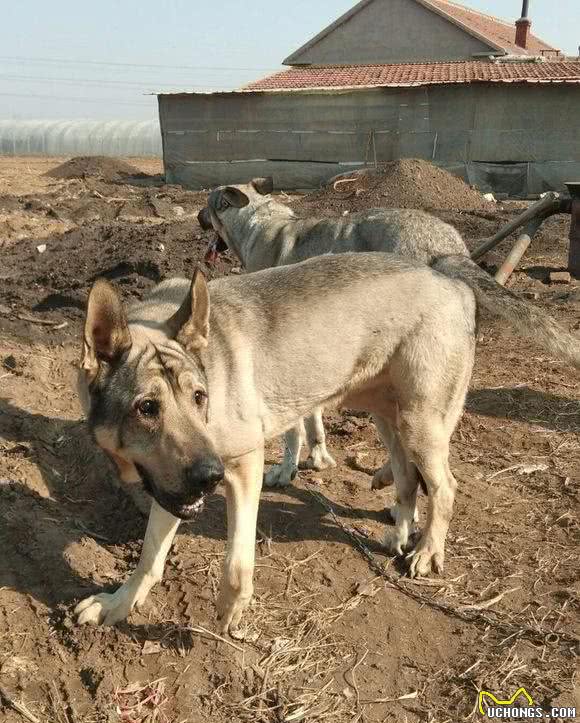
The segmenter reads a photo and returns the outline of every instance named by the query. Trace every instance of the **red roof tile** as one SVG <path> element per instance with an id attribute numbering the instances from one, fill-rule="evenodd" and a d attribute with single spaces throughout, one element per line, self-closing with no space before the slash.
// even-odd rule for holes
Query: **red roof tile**
<path id="1" fill-rule="evenodd" d="M 424 4 L 430 5 L 439 10 L 449 17 L 510 53 L 521 55 L 540 55 L 542 51 L 554 51 L 555 49 L 534 35 L 529 34 L 527 48 L 523 49 L 515 44 L 515 23 L 505 21 L 447 0 L 425 0 Z"/>
<path id="2" fill-rule="evenodd" d="M 516 83 L 533 82 L 569 82 L 580 83 L 580 62 L 573 60 L 563 61 L 513 62 L 465 61 L 442 63 L 394 64 L 384 65 L 356 65 L 313 67 L 294 67 L 246 85 L 242 91 L 315 89 L 363 87 L 389 87 L 482 82 Z"/>

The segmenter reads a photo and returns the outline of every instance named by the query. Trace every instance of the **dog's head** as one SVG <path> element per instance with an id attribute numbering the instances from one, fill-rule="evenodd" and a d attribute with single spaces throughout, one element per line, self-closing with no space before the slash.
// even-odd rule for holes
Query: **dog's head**
<path id="1" fill-rule="evenodd" d="M 209 245 L 205 259 L 209 263 L 215 263 L 219 256 L 229 248 L 240 258 L 238 250 L 232 242 L 231 236 L 228 232 L 228 227 L 235 219 L 240 209 L 254 205 L 273 192 L 273 177 L 253 179 L 250 183 L 243 185 L 234 185 L 218 187 L 209 194 L 207 206 L 198 213 L 198 220 L 203 230 L 215 230 L 216 237 Z"/>
<path id="2" fill-rule="evenodd" d="M 120 296 L 114 287 L 105 280 L 97 280 L 90 293 L 86 317 L 79 379 L 91 432 L 95 440 L 115 461 L 122 476 L 134 474 L 162 507 L 177 517 L 188 520 L 202 508 L 204 497 L 212 492 L 224 476 L 224 465 L 215 450 L 207 430 L 210 393 L 200 356 L 207 344 L 209 329 L 209 292 L 203 275 L 198 271 L 194 277 L 188 295 L 176 313 L 166 321 L 162 333 L 155 335 L 143 333 L 137 325 L 130 329 Z"/>

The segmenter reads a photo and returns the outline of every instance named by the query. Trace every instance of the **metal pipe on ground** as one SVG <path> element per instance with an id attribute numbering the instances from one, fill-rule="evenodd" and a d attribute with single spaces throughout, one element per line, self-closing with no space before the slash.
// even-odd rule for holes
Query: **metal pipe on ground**
<path id="1" fill-rule="evenodd" d="M 533 238 L 543 222 L 544 218 L 536 218 L 529 222 L 522 233 L 518 236 L 511 250 L 502 265 L 496 273 L 495 279 L 499 285 L 504 285 L 514 271 L 530 245 Z"/>
<path id="2" fill-rule="evenodd" d="M 580 278 L 580 182 L 570 182 L 566 184 L 571 195 L 570 210 L 571 216 L 570 235 L 569 233 L 570 242 L 568 264 L 568 271 L 576 278 Z"/>
<path id="3" fill-rule="evenodd" d="M 542 222 L 547 217 L 555 213 L 560 212 L 560 198 L 559 194 L 553 192 L 549 192 L 541 199 L 528 208 L 525 212 L 503 227 L 492 237 L 486 240 L 471 253 L 472 260 L 476 261 L 498 245 L 508 236 L 522 226 L 533 219 L 540 218 Z"/>

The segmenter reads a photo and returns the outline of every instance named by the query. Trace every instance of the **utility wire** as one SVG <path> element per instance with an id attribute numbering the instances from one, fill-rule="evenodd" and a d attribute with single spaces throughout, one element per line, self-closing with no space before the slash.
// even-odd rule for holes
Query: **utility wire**
<path id="1" fill-rule="evenodd" d="M 162 83 L 158 83 L 154 81 L 149 83 L 134 81 L 123 81 L 103 79 L 85 79 L 45 77 L 38 76 L 14 75 L 0 75 L 0 81 L 50 82 L 71 84 L 76 85 L 85 85 L 89 84 L 93 85 L 114 86 L 121 88 L 148 89 L 150 90 L 161 87 L 170 88 L 177 88 L 177 84 Z M 185 82 L 179 85 L 185 85 L 189 88 L 206 89 L 213 87 L 208 85 L 193 85 Z M 239 86 L 220 86 L 221 88 L 234 89 Z"/>
<path id="2" fill-rule="evenodd" d="M 57 100 L 87 103 L 93 103 L 115 105 L 120 105 L 146 107 L 151 107 L 151 104 L 146 102 L 139 102 L 123 101 L 115 99 L 105 98 L 73 97 L 44 94 L 32 94 L 6 93 L 0 92 L 0 97 L 27 98 L 50 100 Z"/>
<path id="3" fill-rule="evenodd" d="M 16 56 L 0 56 L 0 60 L 13 62 L 30 63 L 44 63 L 67 64 L 119 67 L 157 69 L 178 70 L 184 70 L 193 71 L 197 70 L 212 71 L 276 71 L 281 68 L 257 67 L 208 66 L 165 65 L 159 64 L 143 64 L 99 61 L 89 60 L 59 59 L 38 57 Z"/>

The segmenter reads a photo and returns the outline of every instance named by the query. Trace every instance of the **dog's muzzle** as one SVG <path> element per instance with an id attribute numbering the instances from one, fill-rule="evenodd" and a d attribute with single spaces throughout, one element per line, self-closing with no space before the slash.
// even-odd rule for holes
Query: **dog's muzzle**
<path id="1" fill-rule="evenodd" d="M 223 480 L 225 472 L 223 464 L 218 457 L 210 456 L 198 461 L 184 471 L 184 475 L 183 482 L 186 495 L 191 495 L 196 496 L 213 492 L 219 482 Z"/>
<path id="2" fill-rule="evenodd" d="M 219 458 L 211 456 L 200 460 L 183 471 L 181 480 L 182 492 L 167 492 L 160 488 L 148 471 L 141 465 L 135 464 L 146 490 L 156 501 L 162 507 L 174 516 L 184 520 L 189 520 L 196 516 L 203 508 L 206 497 L 213 493 L 218 484 L 223 480 L 225 472 L 223 464 Z"/>

